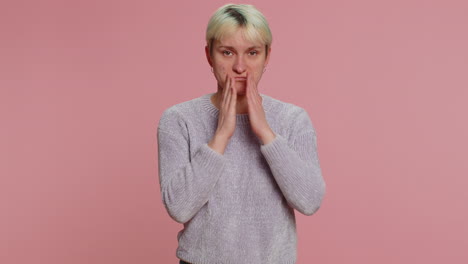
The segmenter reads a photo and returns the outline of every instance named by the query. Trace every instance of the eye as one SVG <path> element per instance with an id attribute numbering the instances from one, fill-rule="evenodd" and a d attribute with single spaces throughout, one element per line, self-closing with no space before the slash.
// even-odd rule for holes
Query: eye
<path id="1" fill-rule="evenodd" d="M 256 51 L 250 51 L 250 53 L 248 54 L 252 55 L 256 55 L 259 53 Z"/>
<path id="2" fill-rule="evenodd" d="M 223 52 L 224 55 L 230 56 L 232 54 L 231 51 L 225 50 Z"/>

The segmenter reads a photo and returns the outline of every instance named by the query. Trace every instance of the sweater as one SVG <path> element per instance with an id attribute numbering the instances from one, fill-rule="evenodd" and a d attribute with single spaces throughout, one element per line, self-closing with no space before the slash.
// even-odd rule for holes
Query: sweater
<path id="1" fill-rule="evenodd" d="M 312 215 L 319 209 L 325 192 L 325 184 L 322 175 L 317 152 L 317 138 L 315 129 L 307 112 L 302 108 L 293 104 L 284 102 L 264 94 L 260 94 L 267 121 L 276 137 L 264 146 L 251 129 L 248 114 L 237 114 L 235 131 L 222 155 L 208 146 L 217 128 L 219 109 L 214 106 L 210 99 L 214 92 L 191 100 L 176 104 L 164 110 L 159 122 L 157 131 L 159 180 L 162 201 L 170 217 L 184 226 L 177 234 L 178 247 L 175 253 L 178 258 L 193 264 L 294 264 L 297 259 L 297 245 L 296 222 L 294 209 L 305 215 Z"/>

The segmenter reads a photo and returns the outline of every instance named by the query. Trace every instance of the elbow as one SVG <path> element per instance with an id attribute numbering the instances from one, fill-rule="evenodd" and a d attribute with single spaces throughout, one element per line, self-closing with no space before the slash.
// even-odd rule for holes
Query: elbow
<path id="1" fill-rule="evenodd" d="M 174 199 L 174 197 L 169 197 L 171 196 L 166 194 L 168 193 L 163 192 L 162 199 L 162 201 L 170 217 L 175 221 L 179 223 L 183 224 L 187 222 L 191 219 L 193 215 L 191 214 L 187 208 L 180 200 Z"/>
<path id="2" fill-rule="evenodd" d="M 310 216 L 316 213 L 320 207 L 321 205 L 321 203 L 314 202 L 307 207 L 305 207 L 300 210 L 299 211 L 303 214 L 307 216 Z"/>
<path id="3" fill-rule="evenodd" d="M 301 206 L 298 206 L 297 210 L 303 214 L 307 216 L 310 216 L 314 214 L 318 211 L 321 206 L 325 193 L 325 183 L 323 182 L 320 187 L 312 191 L 311 195 L 309 196 Z"/>
<path id="4" fill-rule="evenodd" d="M 315 205 L 317 206 L 311 206 L 307 208 L 302 210 L 301 212 L 300 210 L 301 213 L 307 216 L 311 216 L 312 215 L 320 208 L 320 205 Z"/>
<path id="5" fill-rule="evenodd" d="M 169 203 L 164 202 L 166 209 L 170 217 L 175 221 L 179 223 L 184 224 L 190 220 L 192 218 L 190 214 L 188 214 L 186 210 L 184 210 L 179 206 L 174 205 Z"/>
<path id="6" fill-rule="evenodd" d="M 192 218 L 188 216 L 183 214 L 178 214 L 170 213 L 171 218 L 177 222 L 181 224 L 184 224 L 188 222 L 188 221 Z"/>
<path id="7" fill-rule="evenodd" d="M 313 201 L 315 202 L 310 203 L 306 206 L 304 206 L 300 208 L 298 208 L 298 211 L 302 213 L 303 215 L 310 216 L 316 213 L 319 209 L 321 205 L 321 202 Z"/>

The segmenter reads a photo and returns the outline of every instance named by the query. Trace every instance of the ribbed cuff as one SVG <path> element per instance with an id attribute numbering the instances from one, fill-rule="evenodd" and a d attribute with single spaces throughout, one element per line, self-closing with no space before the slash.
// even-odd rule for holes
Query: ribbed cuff
<path id="1" fill-rule="evenodd" d="M 285 138 L 284 138 L 280 135 L 275 133 L 276 136 L 274 140 L 273 140 L 267 144 L 263 145 L 260 146 L 260 149 L 265 158 L 269 164 L 276 164 L 276 161 L 283 160 L 288 157 L 286 152 L 285 154 L 284 148 L 285 144 L 288 144 Z"/>
<path id="2" fill-rule="evenodd" d="M 195 154 L 194 159 L 196 159 L 198 164 L 206 169 L 208 173 L 217 175 L 224 168 L 225 162 L 225 157 L 217 152 L 210 148 L 206 142 L 205 144 L 201 145 L 199 151 Z"/>
<path id="3" fill-rule="evenodd" d="M 187 262 L 197 264 L 221 264 L 219 263 L 226 264 L 237 264 L 241 262 L 233 262 L 232 262 L 226 259 L 219 259 L 219 256 L 214 257 L 209 254 L 201 257 L 197 256 L 194 256 L 190 254 L 181 252 L 177 249 L 176 254 L 176 255 L 179 259 L 183 259 Z M 295 264 L 297 260 L 297 259 L 296 255 L 292 255 L 291 257 L 290 255 L 289 260 L 280 261 L 282 260 L 275 260 L 279 262 L 275 262 L 273 263 L 287 264 Z M 216 252 L 209 252 L 212 254 L 216 254 Z M 254 262 L 257 263 L 259 262 Z"/>

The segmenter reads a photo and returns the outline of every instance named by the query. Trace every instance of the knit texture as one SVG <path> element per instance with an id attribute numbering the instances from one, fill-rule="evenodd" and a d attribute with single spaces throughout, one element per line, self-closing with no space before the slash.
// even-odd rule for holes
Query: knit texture
<path id="1" fill-rule="evenodd" d="M 157 134 L 158 144 L 159 179 L 162 201 L 170 217 L 185 226 L 177 235 L 178 245 L 176 256 L 181 259 L 194 264 L 295 264 L 297 257 L 297 240 L 295 214 L 294 209 L 305 215 L 313 215 L 319 208 L 325 193 L 325 185 L 318 160 L 316 132 L 306 111 L 301 107 L 260 94 L 268 123 L 275 134 L 275 139 L 264 146 L 252 131 L 248 114 L 236 114 L 236 129 L 222 155 L 207 146 L 216 131 L 219 111 L 210 100 L 212 93 L 171 106 L 164 111 L 159 122 Z"/>

